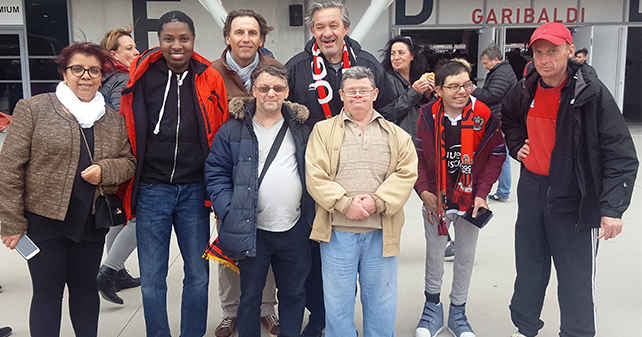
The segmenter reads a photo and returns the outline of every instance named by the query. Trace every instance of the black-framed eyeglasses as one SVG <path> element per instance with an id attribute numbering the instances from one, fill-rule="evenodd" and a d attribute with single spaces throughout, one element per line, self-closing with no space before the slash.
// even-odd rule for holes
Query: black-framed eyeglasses
<path id="1" fill-rule="evenodd" d="M 365 96 L 374 91 L 376 89 L 372 88 L 374 89 L 351 89 L 343 91 L 344 94 L 348 97 L 352 97 L 356 95 Z"/>
<path id="2" fill-rule="evenodd" d="M 275 91 L 277 93 L 282 93 L 289 87 L 280 85 L 272 86 L 263 85 L 261 86 L 254 86 L 259 92 L 264 94 L 269 92 L 270 90 L 271 89 Z"/>
<path id="3" fill-rule="evenodd" d="M 447 88 L 449 89 L 451 93 L 455 93 L 459 92 L 461 88 L 464 88 L 465 91 L 470 91 L 473 89 L 474 85 L 472 82 L 467 82 L 462 85 L 456 84 L 450 85 L 452 86 L 441 85 L 442 88 Z"/>
<path id="4" fill-rule="evenodd" d="M 101 76 L 102 74 L 102 69 L 98 67 L 95 67 L 85 68 L 80 65 L 71 65 L 73 66 L 69 66 L 65 69 L 71 69 L 71 74 L 77 77 L 81 77 L 84 76 L 85 72 L 87 72 L 91 78 L 97 78 Z"/>

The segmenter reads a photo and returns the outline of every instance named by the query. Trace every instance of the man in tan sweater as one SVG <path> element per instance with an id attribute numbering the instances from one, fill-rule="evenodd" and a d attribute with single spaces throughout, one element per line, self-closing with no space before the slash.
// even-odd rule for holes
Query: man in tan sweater
<path id="1" fill-rule="evenodd" d="M 373 102 L 377 99 L 378 91 L 372 71 L 362 66 L 355 66 L 343 72 L 340 94 L 344 107 L 339 115 L 316 124 L 309 139 L 306 154 L 306 182 L 309 193 L 316 201 L 316 214 L 310 238 L 320 242 L 321 259 L 326 311 L 325 337 L 355 336 L 354 309 L 357 275 L 359 275 L 364 321 L 364 335 L 393 335 L 397 304 L 397 259 L 401 231 L 404 221 L 403 206 L 409 197 L 417 176 L 417 156 L 411 137 L 399 127 L 385 120 L 373 107 Z"/>

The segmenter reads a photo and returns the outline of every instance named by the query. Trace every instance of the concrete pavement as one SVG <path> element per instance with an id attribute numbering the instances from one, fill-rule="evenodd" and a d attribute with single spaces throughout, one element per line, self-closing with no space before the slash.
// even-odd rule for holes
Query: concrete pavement
<path id="1" fill-rule="evenodd" d="M 624 231 L 617 239 L 600 242 L 597 264 L 596 300 L 598 309 L 598 336 L 605 337 L 634 336 L 640 328 L 637 324 L 642 316 L 642 202 L 642 176 L 638 174 L 631 205 L 624 215 Z M 507 337 L 516 331 L 510 320 L 508 307 L 515 275 L 514 264 L 513 230 L 517 209 L 515 194 L 519 168 L 515 160 L 512 164 L 513 179 L 511 203 L 488 202 L 496 217 L 480 233 L 467 311 L 471 325 L 479 337 Z M 396 335 L 402 337 L 412 337 L 423 307 L 425 244 L 420 210 L 421 202 L 414 194 L 405 207 L 406 213 L 406 224 L 402 234 L 401 253 L 398 259 L 399 275 L 398 307 L 396 325 Z M 0 283 L 3 287 L 0 297 L 0 327 L 7 325 L 13 326 L 15 337 L 28 337 L 28 317 L 31 293 L 30 277 L 26 262 L 16 253 L 0 246 Z M 126 303 L 122 307 L 102 300 L 101 305 L 99 337 L 130 336 L 144 336 L 145 332 L 140 289 L 128 289 L 119 293 Z M 168 280 L 168 309 L 171 329 L 175 336 L 179 336 L 182 263 L 174 237 L 169 251 L 171 259 Z M 552 275 L 542 315 L 545 325 L 539 336 L 557 336 L 559 321 L 556 291 L 556 279 Z M 212 261 L 211 268 L 209 319 L 207 336 L 214 336 L 214 330 L 220 321 L 221 311 L 217 290 L 216 265 Z M 446 304 L 452 278 L 452 262 L 446 262 L 442 299 Z M 61 336 L 73 336 L 66 303 L 67 299 L 65 294 Z M 642 127 L 631 127 L 639 158 L 642 158 Z M 139 275 L 136 253 L 125 264 L 133 275 Z M 355 319 L 358 330 L 362 331 L 360 307 L 358 304 Z M 441 332 L 440 337 L 450 336 L 449 332 Z M 4 139 L 4 134 L 0 134 L 0 145 Z M 263 328 L 263 336 L 270 336 Z"/>

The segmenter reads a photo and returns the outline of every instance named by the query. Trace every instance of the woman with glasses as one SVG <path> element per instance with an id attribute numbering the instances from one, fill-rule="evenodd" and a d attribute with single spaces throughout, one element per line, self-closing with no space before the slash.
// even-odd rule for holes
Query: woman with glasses
<path id="1" fill-rule="evenodd" d="M 382 64 L 392 85 L 394 93 L 397 98 L 395 105 L 396 119 L 396 123 L 413 137 L 413 141 L 416 133 L 416 125 L 419 108 L 430 101 L 434 88 L 434 78 L 428 79 L 422 78 L 422 74 L 427 71 L 427 63 L 425 58 L 421 51 L 422 47 L 420 46 L 408 36 L 396 36 L 389 40 L 386 45 L 382 54 Z"/>
<path id="2" fill-rule="evenodd" d="M 123 305 L 123 299 L 116 294 L 119 290 L 137 287 L 141 286 L 140 279 L 132 277 L 125 268 L 125 263 L 136 247 L 136 222 L 135 217 L 126 224 L 111 227 L 106 238 L 107 256 L 97 275 L 98 290 L 103 298 L 110 302 Z M 110 57 L 109 62 L 105 63 L 105 73 L 102 80 L 102 86 L 99 90 L 105 99 L 105 103 L 116 111 L 120 109 L 121 94 L 129 79 L 129 67 L 132 62 L 139 54 L 134 41 L 131 36 L 132 30 L 128 25 L 127 29 L 113 29 L 106 33 L 100 44 L 108 52 Z"/>
<path id="3" fill-rule="evenodd" d="M 93 43 L 75 43 L 62 50 L 57 60 L 58 70 L 64 80 L 58 85 L 55 93 L 46 93 L 18 101 L 0 155 L 0 233 L 3 244 L 14 250 L 22 235 L 28 235 L 41 251 L 28 261 L 32 281 L 33 291 L 30 313 L 30 336 L 60 336 L 60 329 L 63 293 L 66 285 L 69 293 L 69 313 L 76 336 L 96 336 L 98 328 L 99 301 L 96 280 L 107 230 L 95 228 L 94 204 L 101 189 L 104 194 L 115 194 L 119 184 L 131 178 L 134 174 L 135 162 L 128 139 L 124 118 L 105 104 L 102 94 L 98 93 L 102 76 L 102 67 L 107 60 L 103 49 Z"/>

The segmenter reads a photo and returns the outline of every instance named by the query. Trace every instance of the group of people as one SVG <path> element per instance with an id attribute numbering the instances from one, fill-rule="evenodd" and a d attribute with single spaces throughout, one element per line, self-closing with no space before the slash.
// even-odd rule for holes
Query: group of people
<path id="1" fill-rule="evenodd" d="M 358 283 L 361 296 L 364 336 L 394 336 L 397 302 L 397 264 L 406 203 L 414 189 L 421 199 L 426 243 L 425 304 L 416 329 L 416 337 L 434 337 L 446 328 L 456 337 L 476 336 L 465 313 L 479 230 L 474 219 L 488 210 L 487 198 L 507 202 L 510 185 L 509 155 L 521 163 L 515 243 L 517 275 L 510 311 L 517 337 L 534 337 L 543 325 L 540 315 L 552 260 L 557 269 L 561 315 L 560 336 L 595 336 L 594 269 L 598 240 L 617 237 L 622 228 L 621 216 L 629 205 L 638 165 L 635 149 L 622 115 L 606 87 L 582 65 L 570 60 L 575 51 L 570 30 L 558 23 L 543 24 L 531 36 L 534 67 L 519 83 L 497 46 L 487 48 L 480 59 L 489 72 L 483 88 L 477 88 L 470 79 L 471 65 L 460 59 L 444 60 L 435 70 L 434 79 L 420 76 L 427 70 L 419 45 L 409 37 L 397 36 L 387 43 L 382 64 L 348 35 L 350 20 L 346 6 L 338 1 L 312 2 L 304 19 L 313 36 L 302 51 L 284 64 L 260 52 L 272 28 L 260 14 L 248 9 L 229 12 L 222 31 L 227 45 L 220 58 L 211 62 L 194 51 L 195 29 L 192 19 L 180 10 L 163 14 L 158 21 L 159 46 L 138 54 L 130 30 L 113 30 L 100 45 L 78 42 L 62 50 L 57 67 L 63 78 L 56 91 L 19 101 L 0 156 L 0 214 L 2 243 L 12 249 L 26 233 L 41 249 L 28 263 L 33 285 L 30 325 L 31 336 L 59 336 L 63 289 L 68 286 L 70 316 L 76 336 L 97 336 L 100 294 L 111 302 L 123 304 L 116 290 L 141 285 L 147 336 L 171 336 L 166 307 L 170 233 L 175 232 L 183 262 L 184 274 L 181 307 L 180 336 L 204 336 L 207 328 L 209 264 L 203 253 L 218 260 L 218 290 L 223 316 L 214 336 L 260 336 L 261 324 L 274 336 L 358 336 L 353 317 Z M 107 234 L 108 255 L 101 267 L 106 230 L 95 228 L 94 202 L 99 195 L 118 193 L 130 221 Z M 457 241 L 447 320 L 441 298 L 444 252 L 451 224 Z M 124 268 L 124 261 L 137 247 L 141 280 L 132 278 Z M 215 212 L 217 236 L 209 241 L 211 212 Z M 310 311 L 307 325 L 303 328 L 305 307 Z M 500 178 L 500 186 L 494 195 L 490 188 Z"/>

